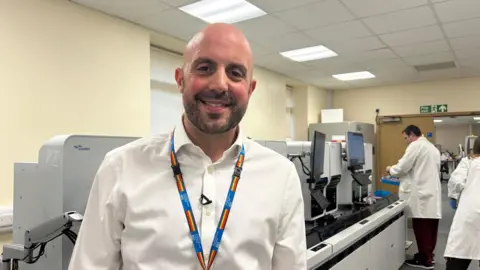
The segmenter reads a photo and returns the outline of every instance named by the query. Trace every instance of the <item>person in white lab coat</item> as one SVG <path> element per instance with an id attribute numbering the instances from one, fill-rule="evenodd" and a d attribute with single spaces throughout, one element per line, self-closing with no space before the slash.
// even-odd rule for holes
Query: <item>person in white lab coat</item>
<path id="1" fill-rule="evenodd" d="M 94 180 L 83 220 L 69 266 L 69 270 L 151 270 L 155 269 L 176 270 L 224 269 L 233 270 L 306 270 L 306 238 L 304 218 L 304 207 L 300 180 L 294 164 L 285 157 L 247 138 L 239 124 L 245 113 L 256 83 L 253 77 L 253 56 L 248 42 L 240 30 L 231 25 L 218 23 L 209 25 L 194 37 L 186 47 L 183 66 L 175 71 L 175 78 L 183 99 L 185 113 L 171 132 L 137 140 L 108 153 Z"/>
<path id="2" fill-rule="evenodd" d="M 454 209 L 457 209 L 451 226 L 444 255 L 447 260 L 446 270 L 467 270 L 472 260 L 480 260 L 480 198 L 479 194 L 480 188 L 480 137 L 475 140 L 472 154 L 462 160 L 456 170 L 452 174 L 448 186 L 449 190 L 448 195 L 451 200 L 451 204 Z"/>
<path id="3" fill-rule="evenodd" d="M 434 269 L 433 258 L 433 253 L 435 249 L 437 239 L 439 219 L 442 217 L 441 202 L 441 192 L 440 173 L 441 155 L 438 149 L 422 135 L 421 131 L 417 126 L 409 125 L 402 133 L 405 141 L 408 145 L 405 153 L 396 165 L 386 167 L 387 173 L 400 179 L 399 195 L 400 199 L 408 200 L 407 213 L 407 217 L 412 218 L 413 228 L 418 248 L 418 252 L 413 259 L 405 261 L 407 265 L 424 269 Z"/>

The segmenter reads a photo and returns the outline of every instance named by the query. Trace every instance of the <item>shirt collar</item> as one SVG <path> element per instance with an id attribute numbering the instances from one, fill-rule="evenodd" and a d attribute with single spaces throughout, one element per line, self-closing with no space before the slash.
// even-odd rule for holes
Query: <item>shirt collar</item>
<path id="1" fill-rule="evenodd" d="M 186 117 L 183 115 L 180 119 L 180 121 L 176 123 L 174 134 L 174 143 L 175 151 L 177 152 L 182 148 L 189 145 L 191 146 L 195 146 L 188 136 L 185 129 L 183 122 L 183 117 Z M 242 146 L 245 139 L 244 139 L 242 130 L 239 126 L 238 128 L 238 132 L 237 137 L 235 141 L 230 148 L 225 151 L 229 152 L 233 151 L 238 154 L 240 151 Z"/>

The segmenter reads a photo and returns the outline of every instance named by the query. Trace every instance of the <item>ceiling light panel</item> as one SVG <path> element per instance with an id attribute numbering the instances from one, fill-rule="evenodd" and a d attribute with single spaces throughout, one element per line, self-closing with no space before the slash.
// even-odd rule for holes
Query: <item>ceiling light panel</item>
<path id="1" fill-rule="evenodd" d="M 480 121 L 480 117 L 474 117 L 474 120 L 476 120 Z"/>
<path id="2" fill-rule="evenodd" d="M 320 45 L 318 46 L 308 47 L 306 48 L 282 52 L 280 54 L 285 57 L 297 62 L 303 62 L 322 59 L 327 58 L 338 56 L 338 54 L 324 46 Z"/>
<path id="3" fill-rule="evenodd" d="M 181 10 L 191 15 L 209 23 L 227 23 L 231 24 L 255 18 L 266 15 L 266 12 L 252 4 L 244 0 L 203 0 L 178 8 Z"/>
<path id="4" fill-rule="evenodd" d="M 439 119 L 434 119 L 435 124 L 436 123 L 440 123 L 444 121 L 440 119 Z"/>
<path id="5" fill-rule="evenodd" d="M 375 75 L 367 71 L 363 71 L 359 72 L 356 72 L 340 74 L 332 75 L 335 78 L 342 81 L 346 81 L 359 80 L 366 79 L 375 78 Z"/>

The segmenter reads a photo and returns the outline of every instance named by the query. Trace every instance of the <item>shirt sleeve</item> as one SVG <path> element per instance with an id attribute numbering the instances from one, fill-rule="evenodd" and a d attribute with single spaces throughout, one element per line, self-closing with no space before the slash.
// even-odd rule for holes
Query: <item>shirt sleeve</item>
<path id="1" fill-rule="evenodd" d="M 468 158 L 463 158 L 457 167 L 452 173 L 448 182 L 448 197 L 454 199 L 458 200 L 460 194 L 463 190 L 467 179 L 468 173 Z"/>
<path id="2" fill-rule="evenodd" d="M 403 156 L 398 162 L 397 164 L 391 167 L 389 173 L 394 177 L 407 175 L 411 170 L 412 169 L 416 159 L 418 151 L 419 145 L 413 145 L 413 143 L 407 147 L 407 148 Z"/>
<path id="3" fill-rule="evenodd" d="M 120 249 L 120 239 L 123 225 L 119 218 L 115 194 L 117 187 L 117 178 L 116 168 L 113 163 L 105 159 L 101 165 L 96 175 L 91 189 L 83 219 L 69 265 L 69 270 L 83 270 L 87 269 L 104 270 L 116 270 L 120 269 L 121 262 Z"/>
<path id="4" fill-rule="evenodd" d="M 288 176 L 287 184 L 285 190 L 285 194 L 279 224 L 279 228 L 273 254 L 272 265 L 272 270 L 307 270 L 306 251 L 306 239 L 304 213 L 304 204 L 300 180 L 296 170 L 292 162 Z"/>

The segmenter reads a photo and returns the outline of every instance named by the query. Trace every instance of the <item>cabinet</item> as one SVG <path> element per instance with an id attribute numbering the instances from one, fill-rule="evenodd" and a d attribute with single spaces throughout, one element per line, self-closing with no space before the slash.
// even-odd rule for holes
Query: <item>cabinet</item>
<path id="1" fill-rule="evenodd" d="M 369 268 L 370 262 L 369 256 L 370 250 L 370 242 L 368 242 L 361 246 L 348 256 L 332 267 L 331 270 L 344 270 L 348 269 L 363 270 L 369 270 L 372 268 Z"/>

